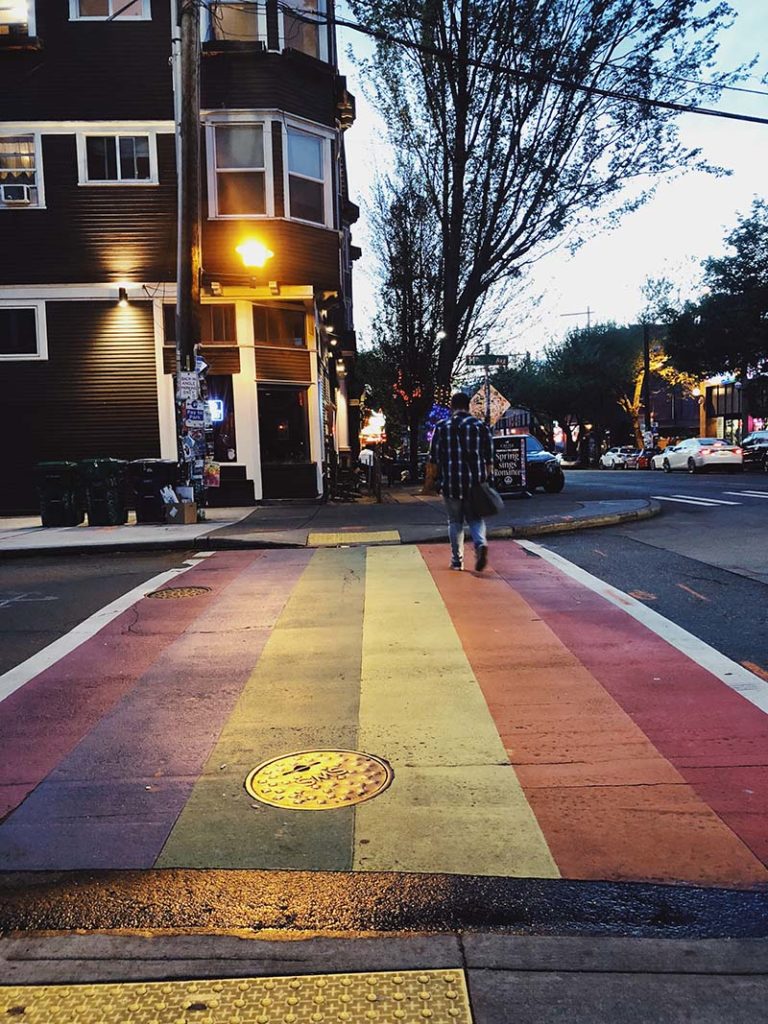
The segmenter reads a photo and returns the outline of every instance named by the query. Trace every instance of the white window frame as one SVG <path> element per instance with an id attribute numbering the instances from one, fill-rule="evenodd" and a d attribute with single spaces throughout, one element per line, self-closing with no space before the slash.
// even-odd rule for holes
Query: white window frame
<path id="1" fill-rule="evenodd" d="M 328 51 L 328 25 L 327 21 L 328 9 L 327 0 L 319 0 L 317 14 L 326 20 L 318 23 L 319 43 L 319 55 L 316 59 L 328 62 L 329 58 Z M 286 39 L 284 9 L 280 5 L 279 10 L 279 42 L 281 51 L 286 48 Z M 303 9 L 302 0 L 285 0 L 287 6 L 295 8 L 300 13 Z"/>
<path id="2" fill-rule="evenodd" d="M 267 47 L 267 22 L 266 3 L 262 0 L 217 0 L 223 5 L 243 6 L 247 2 L 253 2 L 257 19 L 259 41 Z M 202 37 L 203 41 L 227 41 L 227 36 L 218 37 L 214 36 L 214 20 L 211 6 L 205 5 L 203 9 L 203 24 Z"/>
<path id="3" fill-rule="evenodd" d="M 272 119 L 257 112 L 241 112 L 237 111 L 208 116 L 205 121 L 206 135 L 208 202 L 209 207 L 208 220 L 257 220 L 274 219 L 274 178 L 271 129 Z M 265 213 L 235 214 L 220 214 L 218 207 L 218 186 L 216 162 L 215 132 L 217 127 L 233 127 L 236 126 L 260 126 L 263 131 L 265 189 Z"/>
<path id="4" fill-rule="evenodd" d="M 79 0 L 69 0 L 70 14 L 70 21 L 106 22 L 111 16 L 111 14 L 96 16 L 84 16 L 79 13 Z M 142 6 L 142 13 L 140 16 L 118 17 L 113 20 L 130 23 L 151 20 L 151 0 L 141 0 Z M 121 9 L 129 0 L 110 0 L 111 8 L 113 12 Z"/>
<path id="5" fill-rule="evenodd" d="M 0 362 L 35 361 L 48 361 L 47 329 L 45 305 L 45 300 L 10 300 L 0 299 L 0 309 L 33 309 L 35 313 L 37 351 L 33 354 L 8 354 L 0 353 Z"/>
<path id="6" fill-rule="evenodd" d="M 36 13 L 35 15 L 36 0 L 26 0 L 27 14 L 26 22 L 27 28 L 27 36 L 30 38 L 34 38 L 36 33 Z"/>
<path id="7" fill-rule="evenodd" d="M 40 131 L 31 131 L 23 129 L 14 130 L 7 125 L 0 124 L 0 138 L 11 136 L 29 136 L 33 139 L 35 158 L 36 187 L 38 195 L 38 201 L 27 205 L 5 204 L 0 203 L 0 215 L 3 211 L 12 210 L 34 210 L 45 209 L 45 202 L 42 147 L 42 137 Z"/>
<path id="8" fill-rule="evenodd" d="M 284 118 L 283 149 L 284 200 L 287 219 L 316 227 L 333 228 L 332 162 L 331 143 L 335 136 L 332 130 L 310 123 L 291 118 Z M 288 129 L 319 138 L 323 141 L 322 152 L 323 172 L 324 222 L 302 219 L 292 215 L 290 209 L 290 180 L 288 142 Z M 317 181 L 313 177 L 306 180 Z"/>
<path id="9" fill-rule="evenodd" d="M 159 180 L 157 149 L 157 133 L 154 129 L 129 128 L 127 129 L 93 130 L 77 132 L 76 139 L 78 170 L 78 185 L 90 187 L 135 187 L 158 186 Z M 123 178 L 103 180 L 88 178 L 87 153 L 86 140 L 90 137 L 118 139 L 123 138 L 147 137 L 149 148 L 150 178 L 146 179 Z M 119 165 L 119 147 L 116 140 L 116 154 Z"/>

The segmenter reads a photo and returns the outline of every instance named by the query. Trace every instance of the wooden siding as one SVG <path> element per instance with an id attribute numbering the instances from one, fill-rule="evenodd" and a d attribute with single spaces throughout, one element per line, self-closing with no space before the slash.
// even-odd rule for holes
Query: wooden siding
<path id="1" fill-rule="evenodd" d="M 262 286 L 273 280 L 283 284 L 310 284 L 319 289 L 334 290 L 339 288 L 339 236 L 337 232 L 291 221 L 277 220 L 230 221 L 224 220 L 206 220 L 203 224 L 203 265 L 205 273 L 209 278 L 227 280 L 234 276 L 246 281 L 244 269 L 235 248 L 244 235 L 256 237 L 271 249 L 274 255 L 262 269 L 248 270 L 247 277 Z"/>
<path id="2" fill-rule="evenodd" d="M 255 354 L 256 362 L 256 381 L 292 382 L 299 383 L 311 383 L 311 372 L 310 353 L 306 351 L 291 350 L 257 346 Z"/>
<path id="3" fill-rule="evenodd" d="M 152 304 L 134 302 L 125 310 L 110 302 L 46 302 L 49 360 L 0 363 L 7 422 L 13 425 L 13 434 L 6 439 L 3 455 L 5 484 L 0 491 L 0 509 L 5 512 L 37 509 L 34 485 L 34 465 L 43 460 L 75 460 L 102 456 L 129 459 L 160 456 Z"/>
<path id="4" fill-rule="evenodd" d="M 276 217 L 285 217 L 284 165 L 284 137 L 281 122 L 274 121 L 272 125 L 272 151 L 274 186 L 274 211 Z"/>
<path id="5" fill-rule="evenodd" d="M 246 52 L 203 52 L 201 72 L 201 105 L 203 109 L 279 109 L 330 127 L 335 127 L 336 98 L 335 91 L 336 72 L 332 66 L 297 52 L 271 53 L 255 48 Z"/>
<path id="6" fill-rule="evenodd" d="M 152 21 L 131 21 L 69 21 L 69 0 L 36 0 L 37 35 L 42 44 L 40 50 L 2 53 L 0 61 L 0 120 L 173 119 L 173 104 L 170 65 L 170 3 L 166 0 L 152 0 Z"/>
<path id="7" fill-rule="evenodd" d="M 231 346 L 215 345 L 217 346 L 201 346 L 200 353 L 202 357 L 209 366 L 209 373 L 225 375 L 239 373 L 241 366 L 239 348 Z M 164 374 L 170 374 L 175 373 L 176 367 L 176 348 L 169 346 L 163 346 L 163 358 Z"/>
<path id="8" fill-rule="evenodd" d="M 4 243 L 0 248 L 0 282 L 4 284 L 29 284 L 54 282 L 151 281 L 175 279 L 176 193 L 174 139 L 172 135 L 157 136 L 159 186 L 78 186 L 76 140 L 73 134 L 42 136 L 46 206 L 45 210 L 5 209 L 0 212 Z"/>

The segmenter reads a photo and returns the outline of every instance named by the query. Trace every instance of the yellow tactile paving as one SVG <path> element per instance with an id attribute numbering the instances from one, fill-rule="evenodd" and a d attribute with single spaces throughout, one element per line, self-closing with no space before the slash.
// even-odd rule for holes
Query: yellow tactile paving
<path id="1" fill-rule="evenodd" d="M 323 533 L 317 532 L 308 534 L 307 546 L 311 547 L 334 546 L 349 544 L 365 544 L 400 543 L 400 531 L 392 530 L 393 531 L 349 532 Z"/>
<path id="2" fill-rule="evenodd" d="M 439 970 L 435 971 L 387 972 L 293 977 L 115 984 L 0 987 L 0 1018 L 23 1021 L 27 1024 L 191 1024 L 306 1024 L 366 1024 L 473 1024 L 464 977 L 460 970 Z"/>
<path id="3" fill-rule="evenodd" d="M 432 577 L 417 547 L 367 549 L 358 749 L 374 751 L 393 765 L 394 783 L 384 794 L 356 808 L 354 869 L 443 872 L 511 876 L 557 877 L 559 873 L 507 755 L 480 688 Z"/>

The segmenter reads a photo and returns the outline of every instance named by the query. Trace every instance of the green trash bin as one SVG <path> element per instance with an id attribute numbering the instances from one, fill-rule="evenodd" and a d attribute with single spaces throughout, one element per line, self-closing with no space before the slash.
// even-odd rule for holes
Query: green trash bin
<path id="1" fill-rule="evenodd" d="M 126 524 L 128 514 L 127 461 L 109 458 L 97 458 L 79 462 L 79 470 L 85 492 L 85 502 L 89 526 L 108 526 Z"/>
<path id="2" fill-rule="evenodd" d="M 76 526 L 83 522 L 84 516 L 83 490 L 76 463 L 67 461 L 39 463 L 36 467 L 36 479 L 43 527 Z"/>

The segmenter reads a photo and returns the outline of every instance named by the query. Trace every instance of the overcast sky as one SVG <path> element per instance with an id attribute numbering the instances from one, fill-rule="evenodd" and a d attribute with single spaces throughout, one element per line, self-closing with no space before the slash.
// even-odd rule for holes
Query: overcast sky
<path id="1" fill-rule="evenodd" d="M 686 114 L 679 121 L 683 143 L 702 148 L 705 159 L 733 170 L 729 178 L 693 172 L 660 187 L 654 199 L 626 219 L 614 231 L 597 236 L 574 255 L 552 254 L 536 267 L 532 289 L 544 297 L 536 313 L 514 337 L 500 338 L 492 346 L 498 351 L 539 351 L 547 342 L 559 339 L 570 327 L 586 325 L 586 309 L 592 309 L 592 323 L 604 321 L 633 322 L 643 305 L 640 289 L 646 277 L 669 276 L 688 291 L 696 279 L 701 259 L 721 252 L 723 235 L 735 224 L 738 213 L 747 213 L 755 195 L 768 196 L 768 126 Z M 377 170 L 386 167 L 388 150 L 381 124 L 364 97 L 358 73 L 345 54 L 350 44 L 356 53 L 369 53 L 369 43 L 360 34 L 339 28 L 340 64 L 357 99 L 358 119 L 346 138 L 352 196 L 362 207 L 361 219 L 355 227 L 355 241 L 363 246 L 364 256 L 355 265 L 355 318 L 362 348 L 375 342 L 376 296 L 372 259 L 367 249 L 365 205 Z M 766 37 L 766 0 L 728 0 L 739 13 L 734 26 L 721 37 L 720 65 L 731 69 L 754 55 L 762 42 L 764 51 L 747 87 L 765 91 L 766 96 L 724 91 L 719 108 L 768 118 L 768 86 L 759 81 L 768 71 L 768 41 Z"/>

